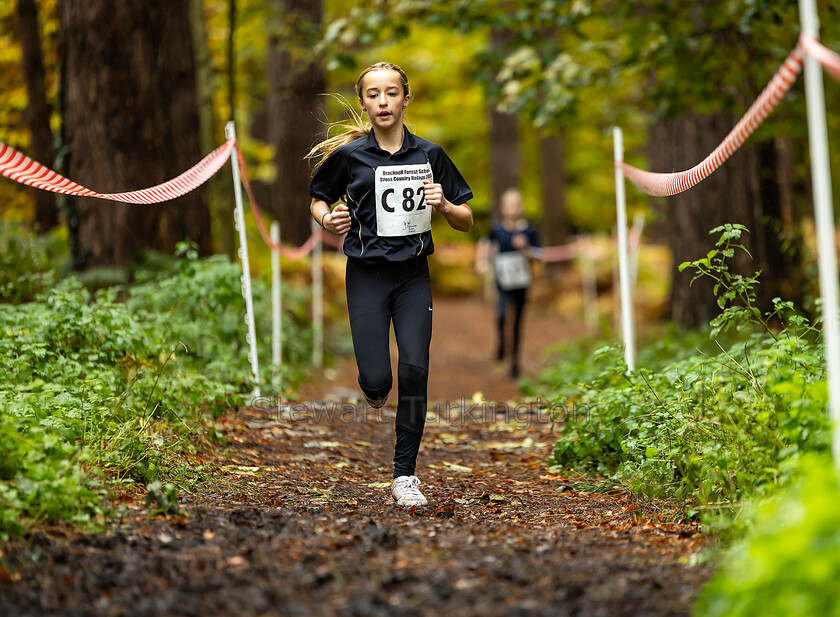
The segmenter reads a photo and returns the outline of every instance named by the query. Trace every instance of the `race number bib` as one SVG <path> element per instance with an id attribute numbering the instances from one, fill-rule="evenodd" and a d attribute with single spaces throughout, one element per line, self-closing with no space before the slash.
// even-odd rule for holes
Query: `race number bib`
<path id="1" fill-rule="evenodd" d="M 426 204 L 423 180 L 433 181 L 431 166 L 427 164 L 396 166 L 380 166 L 375 169 L 375 187 L 377 230 L 378 236 L 404 236 L 425 232 L 431 230 L 431 218 L 432 208 Z"/>
<path id="2" fill-rule="evenodd" d="M 499 286 L 503 290 L 507 290 L 527 288 L 529 286 L 531 279 L 530 269 L 527 257 L 518 251 L 511 251 L 497 254 L 495 261 L 496 276 Z"/>

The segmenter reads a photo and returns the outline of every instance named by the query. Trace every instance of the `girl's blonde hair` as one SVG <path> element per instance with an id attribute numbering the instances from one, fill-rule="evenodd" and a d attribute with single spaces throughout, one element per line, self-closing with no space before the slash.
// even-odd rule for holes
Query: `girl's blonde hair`
<path id="1" fill-rule="evenodd" d="M 367 136 L 372 129 L 370 123 L 348 102 L 341 97 L 337 95 L 350 119 L 329 124 L 327 130 L 327 138 L 314 146 L 304 158 L 317 161 L 312 171 L 312 175 L 328 157 L 338 148 L 343 145 Z M 361 90 L 363 78 L 370 72 L 378 70 L 392 70 L 397 72 L 401 78 L 403 93 L 406 98 L 411 96 L 410 86 L 406 75 L 402 68 L 395 64 L 387 62 L 379 62 L 365 68 L 360 74 L 355 85 L 355 90 L 357 97 L 361 102 Z M 337 135 L 329 137 L 329 133 L 339 131 Z"/>

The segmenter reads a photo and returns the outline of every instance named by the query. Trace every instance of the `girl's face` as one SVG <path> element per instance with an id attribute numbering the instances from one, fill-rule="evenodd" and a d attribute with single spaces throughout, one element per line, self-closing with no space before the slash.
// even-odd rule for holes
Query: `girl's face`
<path id="1" fill-rule="evenodd" d="M 508 220 L 518 220 L 521 216 L 523 208 L 521 196 L 517 193 L 510 192 L 504 195 L 500 205 L 500 213 L 502 217 Z"/>
<path id="2" fill-rule="evenodd" d="M 369 72 L 363 78 L 360 90 L 360 103 L 362 110 L 367 113 L 374 128 L 387 129 L 402 125 L 403 111 L 409 104 L 410 96 L 404 95 L 401 77 L 398 72 L 391 69 L 382 69 Z"/>

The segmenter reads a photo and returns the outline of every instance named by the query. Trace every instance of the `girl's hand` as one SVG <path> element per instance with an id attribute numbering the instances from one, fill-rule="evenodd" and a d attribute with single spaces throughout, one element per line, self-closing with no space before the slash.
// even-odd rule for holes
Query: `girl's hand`
<path id="1" fill-rule="evenodd" d="M 466 203 L 456 205 L 447 200 L 444 196 L 442 186 L 428 180 L 424 180 L 424 186 L 425 202 L 430 205 L 438 212 L 444 216 L 450 226 L 455 229 L 461 231 L 468 231 L 472 228 L 473 222 L 473 216 L 471 210 Z"/>
<path id="2" fill-rule="evenodd" d="M 529 247 L 529 242 L 526 234 L 515 234 L 511 239 L 511 243 L 513 247 L 521 251 Z"/>
<path id="3" fill-rule="evenodd" d="M 350 219 L 349 208 L 344 204 L 339 204 L 328 214 L 324 216 L 323 223 L 324 228 L 337 235 L 341 235 L 348 232 L 350 227 Z"/>
<path id="4" fill-rule="evenodd" d="M 436 210 L 441 213 L 445 213 L 452 205 L 444 196 L 442 186 L 428 180 L 424 180 L 425 199 L 427 204 L 432 206 Z"/>

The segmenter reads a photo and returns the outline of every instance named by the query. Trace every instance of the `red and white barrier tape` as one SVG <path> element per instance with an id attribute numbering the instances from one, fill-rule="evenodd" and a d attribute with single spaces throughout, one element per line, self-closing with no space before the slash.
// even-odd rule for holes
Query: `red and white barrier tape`
<path id="1" fill-rule="evenodd" d="M 0 141 L 0 175 L 22 184 L 47 191 L 76 196 L 91 197 L 132 204 L 145 205 L 160 203 L 179 197 L 199 187 L 211 178 L 226 163 L 235 147 L 243 180 L 262 237 L 270 247 L 290 259 L 299 260 L 311 252 L 318 240 L 335 247 L 340 246 L 341 239 L 320 230 L 310 236 L 301 247 L 291 248 L 274 243 L 267 232 L 245 171 L 245 161 L 235 140 L 231 139 L 210 153 L 194 166 L 175 178 L 156 186 L 129 192 L 105 194 L 94 191 L 74 182 Z"/>
<path id="2" fill-rule="evenodd" d="M 790 89 L 801 71 L 803 63 L 802 56 L 806 54 L 816 59 L 833 78 L 840 81 L 840 55 L 826 48 L 814 37 L 802 34 L 795 48 L 744 116 L 723 141 L 706 159 L 692 169 L 674 173 L 660 173 L 645 171 L 621 161 L 616 161 L 616 165 L 620 166 L 628 179 L 644 192 L 654 196 L 671 196 L 687 190 L 706 178 L 726 161 L 744 142 L 773 110 L 778 103 Z"/>
<path id="3" fill-rule="evenodd" d="M 544 247 L 541 250 L 538 260 L 547 263 L 552 263 L 572 260 L 578 256 L 578 249 L 575 245 L 575 243 L 570 243 L 568 244 Z"/>
<path id="4" fill-rule="evenodd" d="M 314 249 L 316 242 L 320 241 L 335 247 L 340 246 L 342 240 L 332 234 L 326 233 L 320 228 L 314 233 L 299 247 L 289 247 L 273 241 L 265 227 L 260 211 L 247 174 L 244 157 L 237 143 L 236 154 L 239 164 L 241 178 L 246 190 L 254 217 L 263 240 L 272 250 L 278 252 L 284 257 L 293 261 L 297 261 L 305 257 Z"/>
<path id="5" fill-rule="evenodd" d="M 744 142 L 770 113 L 792 86 L 802 69 L 802 42 L 790 54 L 760 95 L 738 123 L 715 150 L 703 161 L 689 170 L 673 173 L 660 173 L 645 171 L 621 161 L 615 161 L 624 172 L 627 178 L 644 192 L 654 196 L 671 196 L 687 190 L 702 181 L 723 164 Z"/>
<path id="6" fill-rule="evenodd" d="M 582 256 L 594 261 L 607 257 L 608 251 L 594 244 L 588 240 L 580 240 L 576 239 L 566 244 L 542 247 L 537 260 L 546 263 L 552 263 L 570 261 Z M 642 236 L 642 229 L 635 226 L 630 231 L 628 239 L 628 252 L 631 253 L 640 247 Z"/>
<path id="7" fill-rule="evenodd" d="M 818 61 L 823 67 L 835 80 L 840 81 L 840 55 L 823 46 L 817 39 L 809 35 L 803 34 L 800 39 L 800 43 L 805 53 Z"/>
<path id="8" fill-rule="evenodd" d="M 102 194 L 82 186 L 66 178 L 26 156 L 4 143 L 0 142 L 0 174 L 16 182 L 44 190 L 58 193 L 78 196 L 93 197 L 126 203 L 147 205 L 167 201 L 181 196 L 195 189 L 204 183 L 218 171 L 228 159 L 235 144 L 234 140 L 230 140 L 202 159 L 199 163 L 177 177 L 164 183 L 148 188 L 124 193 Z"/>

